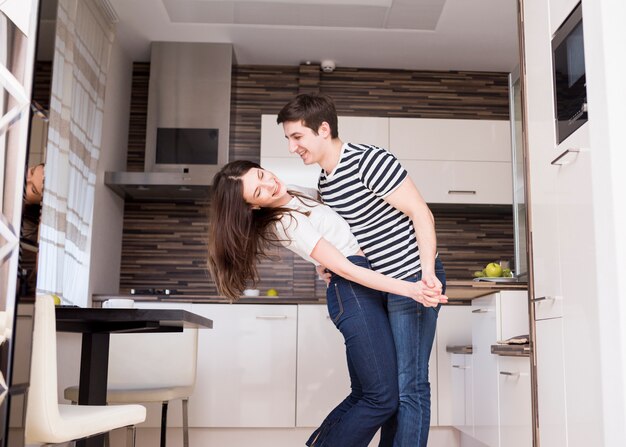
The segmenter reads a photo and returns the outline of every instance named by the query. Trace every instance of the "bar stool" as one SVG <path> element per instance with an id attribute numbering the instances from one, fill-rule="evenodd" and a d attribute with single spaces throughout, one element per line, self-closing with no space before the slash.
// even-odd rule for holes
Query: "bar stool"
<path id="1" fill-rule="evenodd" d="M 96 406 L 59 404 L 57 394 L 57 360 L 55 308 L 52 296 L 38 296 L 35 305 L 30 384 L 27 403 L 25 427 L 26 443 L 52 444 L 63 443 L 107 432 L 122 427 L 128 427 L 127 436 L 127 446 L 134 446 L 135 425 L 144 421 L 146 416 L 146 408 L 141 405 Z"/>

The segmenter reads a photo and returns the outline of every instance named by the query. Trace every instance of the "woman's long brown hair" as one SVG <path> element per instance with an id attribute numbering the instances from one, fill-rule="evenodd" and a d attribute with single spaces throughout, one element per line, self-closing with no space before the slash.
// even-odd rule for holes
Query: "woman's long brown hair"
<path id="1" fill-rule="evenodd" d="M 227 163 L 213 178 L 208 247 L 208 267 L 220 293 L 232 300 L 237 300 L 250 281 L 255 283 L 259 280 L 256 264 L 257 258 L 266 255 L 268 248 L 281 244 L 274 230 L 284 213 L 290 211 L 283 207 L 254 209 L 244 200 L 242 177 L 252 168 L 263 169 L 256 163 L 244 159 Z"/>

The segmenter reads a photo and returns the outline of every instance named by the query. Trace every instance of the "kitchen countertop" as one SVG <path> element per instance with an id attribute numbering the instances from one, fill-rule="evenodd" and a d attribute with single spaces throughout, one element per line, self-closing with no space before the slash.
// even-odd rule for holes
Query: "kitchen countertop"
<path id="1" fill-rule="evenodd" d="M 504 356 L 513 356 L 530 357 L 530 346 L 527 344 L 509 344 L 511 345 L 503 344 L 497 344 L 495 345 L 491 345 L 491 353 L 494 354 Z"/>
<path id="2" fill-rule="evenodd" d="M 447 294 L 449 298 L 449 304 L 456 305 L 469 304 L 473 299 L 504 290 L 527 290 L 527 283 L 502 283 L 480 282 L 469 280 L 449 280 L 447 284 Z M 96 304 L 111 298 L 129 298 L 138 301 L 160 301 L 192 303 L 229 303 L 230 301 L 223 296 L 215 295 L 141 295 L 119 294 L 95 294 L 92 299 Z M 325 304 L 326 300 L 322 297 L 313 297 L 309 295 L 281 295 L 274 297 L 261 296 L 257 297 L 242 297 L 234 304 Z"/>
<path id="3" fill-rule="evenodd" d="M 473 346 L 471 345 L 461 345 L 459 346 L 446 346 L 446 351 L 447 353 L 458 354 L 472 354 L 473 352 Z"/>

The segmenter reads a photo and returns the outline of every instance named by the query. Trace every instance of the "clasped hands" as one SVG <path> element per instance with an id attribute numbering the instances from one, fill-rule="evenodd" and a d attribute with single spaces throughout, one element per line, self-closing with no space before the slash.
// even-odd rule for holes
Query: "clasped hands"
<path id="1" fill-rule="evenodd" d="M 410 292 L 407 296 L 427 307 L 436 307 L 439 303 L 448 303 L 448 297 L 442 293 L 442 286 L 440 281 L 434 276 L 431 278 L 423 278 L 419 281 L 414 283 L 408 283 L 411 285 Z"/>

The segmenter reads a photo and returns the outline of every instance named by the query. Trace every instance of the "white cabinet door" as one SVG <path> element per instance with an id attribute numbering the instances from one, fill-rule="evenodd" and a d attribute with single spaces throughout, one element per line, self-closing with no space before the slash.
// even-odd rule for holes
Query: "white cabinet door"
<path id="1" fill-rule="evenodd" d="M 503 291 L 499 293 L 500 297 L 499 305 L 500 331 L 500 340 L 505 340 L 516 336 L 529 334 L 528 295 L 528 291 Z"/>
<path id="2" fill-rule="evenodd" d="M 317 185 L 320 169 L 318 165 L 304 165 L 298 154 L 290 154 L 288 148 L 288 143 L 284 135 L 283 126 L 276 123 L 276 115 L 262 115 L 260 162 L 262 167 L 272 172 L 288 185 L 292 184 L 317 189 Z"/>
<path id="3" fill-rule="evenodd" d="M 449 354 L 451 363 L 450 382 L 450 387 L 449 391 L 451 399 L 451 403 L 449 424 L 444 424 L 453 426 L 460 430 L 464 430 L 466 426 L 466 402 L 465 389 L 466 385 L 465 380 L 465 362 L 467 355 L 461 354 Z M 441 410 L 440 412 L 440 420 L 442 419 Z"/>
<path id="4" fill-rule="evenodd" d="M 558 318 L 536 321 L 536 332 L 537 378 L 539 426 L 540 445 L 554 447 L 564 447 L 568 446 L 567 437 L 566 398 L 564 362 L 563 353 L 563 318 Z"/>
<path id="5" fill-rule="evenodd" d="M 567 142 L 566 148 L 582 148 L 581 152 L 568 164 L 559 167 L 558 204 L 558 218 L 560 225 L 561 274 L 563 297 L 563 328 L 564 368 L 566 373 L 568 437 L 580 445 L 592 445 L 603 434 L 602 406 L 601 343 L 599 338 L 601 321 L 598 302 L 594 297 L 598 294 L 598 283 L 603 280 L 595 268 L 586 268 L 581 276 L 581 261 L 590 266 L 596 266 L 596 242 L 593 211 L 594 207 L 592 193 L 594 187 L 591 176 L 592 155 L 587 149 L 589 127 L 583 126 L 561 144 L 559 150 Z M 580 360 L 584 358 L 589 367 L 580 368 Z"/>
<path id="6" fill-rule="evenodd" d="M 464 360 L 462 355 L 460 361 L 455 354 L 448 353 L 445 349 L 449 346 L 471 346 L 472 342 L 471 310 L 469 306 L 443 305 L 440 310 L 437 323 L 437 366 L 438 372 L 437 376 L 438 382 L 438 426 L 449 426 L 454 425 L 455 414 L 458 410 L 463 415 L 462 419 L 465 419 L 464 413 L 465 387 L 461 390 L 460 394 L 454 392 L 453 378 L 457 376 L 464 377 L 465 364 L 457 367 L 453 366 L 456 358 L 458 362 Z"/>
<path id="7" fill-rule="evenodd" d="M 318 179 L 320 172 L 320 168 L 317 164 L 309 165 L 304 165 L 299 156 L 285 157 L 267 157 L 261 156 L 261 166 L 275 174 L 279 178 L 288 185 L 296 185 L 311 188 L 317 190 Z"/>
<path id="8" fill-rule="evenodd" d="M 498 382 L 497 357 L 491 353 L 491 345 L 495 344 L 501 335 L 499 328 L 498 308 L 499 294 L 493 294 L 473 300 L 472 305 L 472 337 L 473 351 L 472 355 L 473 367 L 473 393 L 475 397 L 474 404 L 474 428 L 475 438 L 490 447 L 499 447 Z"/>
<path id="9" fill-rule="evenodd" d="M 465 360 L 465 424 L 462 429 L 462 431 L 472 437 L 475 437 L 474 425 L 475 427 L 475 416 L 474 416 L 476 404 L 476 399 L 474 396 L 473 361 L 473 355 L 466 355 Z"/>
<path id="10" fill-rule="evenodd" d="M 344 341 L 342 336 L 329 318 L 326 305 L 298 305 L 297 379 L 296 427 L 317 427 L 332 409 L 350 393 L 350 383 L 347 365 Z"/>
<path id="11" fill-rule="evenodd" d="M 192 303 L 166 302 L 144 302 L 136 301 L 133 307 L 144 309 L 180 309 L 192 312 Z M 148 427 L 157 428 L 161 427 L 161 409 L 162 405 L 159 403 L 142 403 L 146 408 L 146 420 L 141 425 L 141 427 Z M 182 427 L 182 415 L 181 400 L 170 402 L 168 411 L 167 424 L 168 427 Z M 209 332 L 213 329 L 199 329 L 199 334 L 204 331 Z M 202 354 L 198 352 L 199 358 Z M 193 393 L 191 399 L 193 399 Z"/>
<path id="12" fill-rule="evenodd" d="M 499 356 L 498 360 L 499 372 L 499 395 L 500 445 L 508 447 L 532 447 L 532 422 L 531 399 L 530 370 L 530 359 L 526 357 L 513 357 Z"/>
<path id="13" fill-rule="evenodd" d="M 490 161 L 511 162 L 511 135 L 510 122 L 506 120 L 474 120 L 440 119 L 390 118 L 389 129 L 389 148 L 399 159 L 419 160 L 478 161 Z"/>
<path id="14" fill-rule="evenodd" d="M 486 204 L 512 204 L 512 181 L 511 164 L 506 162 L 483 162 L 412 160 L 400 159 L 401 163 L 408 173 L 427 203 L 463 203 Z"/>
<path id="15" fill-rule="evenodd" d="M 389 148 L 389 118 L 379 117 L 366 117 L 338 116 L 338 122 L 339 138 L 345 143 L 352 143 L 373 145 L 387 149 Z"/>
<path id="16" fill-rule="evenodd" d="M 197 381 L 195 391 L 189 403 L 189 422 L 192 427 L 295 427 L 296 373 L 296 341 L 297 305 L 192 304 L 192 312 L 213 319 L 213 329 L 199 332 L 199 352 Z"/>
<path id="17" fill-rule="evenodd" d="M 288 143 L 283 130 L 283 125 L 276 122 L 277 116 L 276 114 L 261 115 L 261 147 L 260 152 L 262 161 L 264 157 L 289 157 Z M 295 156 L 294 157 L 299 160 L 299 157 Z"/>

